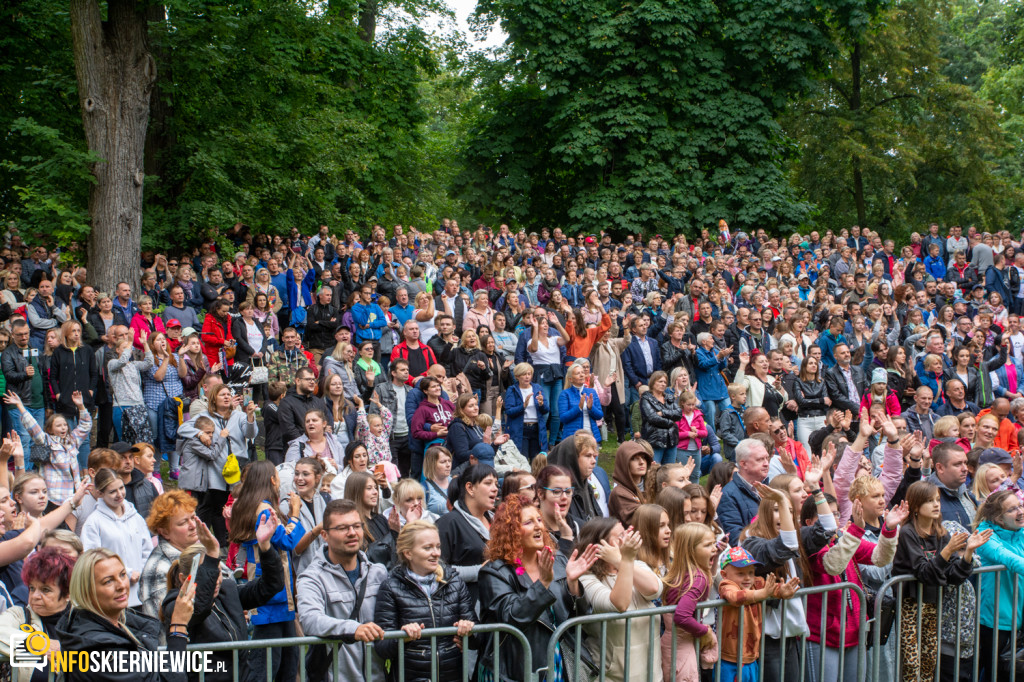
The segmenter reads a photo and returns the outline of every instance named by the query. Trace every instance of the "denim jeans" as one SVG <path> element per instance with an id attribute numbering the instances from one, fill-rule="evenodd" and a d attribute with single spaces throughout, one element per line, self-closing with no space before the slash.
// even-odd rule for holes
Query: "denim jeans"
<path id="1" fill-rule="evenodd" d="M 123 408 L 115 405 L 112 412 L 113 418 L 113 425 L 117 441 L 120 442 L 122 438 L 122 418 Z"/>
<path id="2" fill-rule="evenodd" d="M 557 379 L 547 382 L 541 383 L 540 386 L 543 399 L 549 410 L 548 417 L 548 426 L 549 430 L 548 441 L 549 450 L 559 439 L 560 423 L 558 405 L 558 399 L 562 390 L 562 379 Z"/>
<path id="3" fill-rule="evenodd" d="M 717 429 L 716 420 L 717 415 L 726 409 L 729 403 L 727 397 L 716 401 L 708 400 L 701 402 L 701 407 L 704 417 L 704 421 Z"/>
<path id="4" fill-rule="evenodd" d="M 668 448 L 653 448 L 653 458 L 655 462 L 664 465 L 675 463 L 676 459 L 677 447 L 670 447 Z"/>
<path id="5" fill-rule="evenodd" d="M 270 648 L 271 665 L 268 671 L 267 662 L 267 649 L 262 648 L 254 650 L 252 662 L 255 670 L 264 673 L 256 677 L 261 679 L 271 672 L 270 679 L 291 681 L 295 679 L 298 672 L 300 648 L 295 646 Z M 284 622 L 253 625 L 253 639 L 281 639 L 292 638 L 296 636 L 295 624 L 294 620 Z"/>
<path id="6" fill-rule="evenodd" d="M 691 458 L 695 460 L 695 465 L 690 475 L 690 483 L 698 483 L 702 470 L 702 454 L 700 449 L 695 450 L 679 450 L 677 453 L 677 459 L 682 464 L 687 464 Z"/>
<path id="7" fill-rule="evenodd" d="M 33 470 L 37 467 L 30 459 L 31 446 L 33 441 L 28 431 L 23 424 L 20 411 L 14 409 L 11 414 L 15 430 L 18 435 L 22 445 L 24 454 L 25 471 Z M 26 411 L 35 419 L 38 425 L 42 428 L 45 420 L 45 408 L 34 409 L 26 407 Z"/>

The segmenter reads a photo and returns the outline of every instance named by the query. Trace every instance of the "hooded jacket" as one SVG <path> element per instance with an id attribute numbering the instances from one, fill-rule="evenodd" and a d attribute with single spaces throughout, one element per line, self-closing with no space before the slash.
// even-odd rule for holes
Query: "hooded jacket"
<path id="1" fill-rule="evenodd" d="M 407 567 L 400 565 L 392 570 L 378 593 L 374 621 L 386 631 L 396 630 L 406 623 L 423 623 L 427 628 L 450 627 L 460 620 L 476 621 L 474 602 L 466 585 L 451 567 L 443 566 L 443 577 L 430 596 L 410 575 Z M 406 643 L 404 647 L 405 680 L 409 682 L 428 682 L 433 679 L 457 679 L 461 674 L 462 653 L 452 637 L 437 639 L 437 677 L 432 676 L 431 641 L 425 638 Z M 391 670 L 398 670 L 399 639 L 376 641 L 374 647 L 378 655 L 391 661 Z"/>
<path id="2" fill-rule="evenodd" d="M 987 572 L 980 575 L 979 595 L 993 595 L 988 599 L 980 599 L 980 623 L 987 627 L 1004 631 L 1011 631 L 1015 620 L 1018 626 L 1024 616 L 1024 590 L 1015 589 L 1014 585 L 1024 572 L 1024 530 L 1008 530 L 996 524 L 985 521 L 979 524 L 978 531 L 992 530 L 993 534 L 988 541 L 975 551 L 983 566 L 1005 565 L 1008 570 L 993 573 Z M 997 580 L 999 584 L 998 611 L 995 597 Z M 1016 592 L 1017 598 L 1014 604 L 1014 597 Z"/>
<path id="3" fill-rule="evenodd" d="M 153 549 L 153 543 L 145 520 L 136 510 L 135 506 L 126 499 L 123 503 L 124 512 L 119 518 L 105 502 L 99 500 L 94 511 L 85 520 L 81 534 L 82 545 L 86 550 L 102 547 L 115 552 L 120 556 L 129 574 L 135 571 L 141 575 L 149 556 Z M 138 593 L 138 583 L 133 583 L 130 589 L 129 606 L 136 607 L 142 605 Z"/>
<path id="4" fill-rule="evenodd" d="M 213 595 L 221 565 L 217 559 L 205 555 L 196 578 L 197 589 L 194 602 L 194 611 L 188 626 L 189 638 L 191 644 L 206 644 L 224 642 L 245 642 L 249 635 L 244 611 L 262 606 L 278 591 L 284 587 L 284 573 L 276 550 L 272 549 L 260 553 L 263 572 L 261 577 L 241 585 L 229 578 L 222 580 L 217 596 Z M 223 650 L 212 652 L 213 672 L 204 676 L 210 682 L 226 682 L 232 679 L 232 652 Z M 240 682 L 260 682 L 265 673 L 254 666 L 254 650 L 239 651 Z M 169 623 L 179 591 L 177 587 L 167 592 L 161 606 L 164 622 Z M 189 679 L 198 680 L 199 674 L 192 674 Z"/>
<path id="5" fill-rule="evenodd" d="M 616 452 L 613 479 L 615 485 L 609 497 L 609 510 L 611 515 L 619 520 L 625 528 L 632 525 L 632 519 L 635 511 L 643 502 L 641 492 L 633 481 L 630 471 L 630 462 L 636 455 L 641 455 L 646 459 L 648 468 L 652 465 L 653 459 L 641 445 L 634 441 L 626 441 L 619 446 Z"/>
<path id="6" fill-rule="evenodd" d="M 57 628 L 62 651 L 75 651 L 99 654 L 114 652 L 147 652 L 159 650 L 161 627 L 157 620 L 130 609 L 125 611 L 125 626 L 133 637 L 123 630 L 114 626 L 106 619 L 86 610 L 72 608 Z M 65 682 L 187 682 L 186 672 L 171 671 L 160 673 L 119 672 L 121 673 L 93 671 L 84 673 L 77 669 L 65 674 Z M 174 652 L 184 652 L 188 643 L 185 637 L 168 637 L 167 650 Z"/>
<path id="7" fill-rule="evenodd" d="M 345 570 L 330 560 L 328 547 L 324 547 L 323 552 L 318 555 L 296 581 L 297 610 L 304 635 L 325 638 L 341 638 L 348 642 L 338 646 L 334 664 L 338 665 L 342 680 L 364 679 L 364 644 L 354 641 L 353 637 L 360 624 L 373 622 L 376 599 L 381 586 L 387 578 L 387 571 L 381 564 L 372 564 L 364 553 L 359 553 L 359 577 L 355 585 L 351 583 Z M 360 587 L 365 581 L 366 589 L 356 619 L 349 619 Z M 373 676 L 368 682 L 381 682 L 384 678 L 379 661 L 375 658 L 372 664 Z"/>
<path id="8" fill-rule="evenodd" d="M 548 452 L 548 463 L 564 467 L 571 473 L 574 491 L 567 517 L 570 522 L 575 522 L 580 529 L 589 520 L 596 517 L 602 516 L 596 498 L 588 480 L 583 477 L 578 464 L 579 455 L 575 443 L 575 439 L 571 433 Z"/>

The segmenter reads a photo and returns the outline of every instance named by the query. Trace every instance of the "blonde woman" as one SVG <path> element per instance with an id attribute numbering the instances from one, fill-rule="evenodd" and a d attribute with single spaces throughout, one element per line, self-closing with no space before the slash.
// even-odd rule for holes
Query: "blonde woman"
<path id="1" fill-rule="evenodd" d="M 427 292 L 423 291 L 417 294 L 414 301 L 414 311 L 413 318 L 418 324 L 420 328 L 420 337 L 419 342 L 426 345 L 437 333 L 434 323 L 435 313 L 435 307 L 433 298 Z"/>
<path id="2" fill-rule="evenodd" d="M 60 641 L 62 650 L 120 655 L 123 651 L 132 654 L 155 652 L 161 647 L 161 623 L 129 607 L 127 596 L 130 588 L 130 573 L 118 553 L 104 548 L 97 548 L 85 552 L 77 561 L 71 575 L 70 590 L 71 608 L 63 624 Z M 190 584 L 178 593 L 167 629 L 167 650 L 184 654 L 188 643 L 188 628 L 193 612 L 196 585 Z M 141 682 L 183 682 L 185 674 L 181 672 L 154 673 L 132 678 Z M 88 676 L 68 675 L 69 680 Z"/>
<path id="3" fill-rule="evenodd" d="M 404 678 L 410 682 L 428 682 L 433 679 L 458 679 L 462 669 L 462 637 L 468 635 L 476 619 L 473 600 L 465 583 L 454 569 L 441 563 L 440 538 L 436 527 L 427 520 L 415 520 L 405 524 L 396 541 L 397 565 L 380 587 L 376 600 L 374 622 L 386 631 L 401 629 L 408 635 L 404 650 Z M 399 666 L 398 657 L 403 654 L 396 639 L 375 642 L 374 646 L 378 656 L 391 661 L 392 670 Z M 436 652 L 432 652 L 430 639 L 421 640 L 420 632 L 428 627 L 453 627 L 458 628 L 458 639 L 449 637 L 436 639 Z M 432 656 L 436 656 L 437 676 L 432 672 Z"/>

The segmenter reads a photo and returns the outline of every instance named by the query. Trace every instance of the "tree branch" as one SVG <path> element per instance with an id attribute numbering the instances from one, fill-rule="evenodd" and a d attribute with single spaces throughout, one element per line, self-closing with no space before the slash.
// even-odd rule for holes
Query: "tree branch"
<path id="1" fill-rule="evenodd" d="M 871 106 L 868 110 L 869 113 L 882 106 L 890 102 L 902 99 L 919 99 L 918 95 L 912 94 L 904 94 L 902 95 L 895 95 L 890 97 L 884 98 Z"/>

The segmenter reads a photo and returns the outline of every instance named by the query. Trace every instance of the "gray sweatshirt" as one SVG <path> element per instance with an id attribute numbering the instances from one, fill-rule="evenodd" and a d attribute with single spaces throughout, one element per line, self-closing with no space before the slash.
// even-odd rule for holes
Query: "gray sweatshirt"
<path id="1" fill-rule="evenodd" d="M 108 367 L 109 379 L 113 396 L 113 402 L 116 407 L 143 405 L 144 401 L 142 387 L 142 374 L 153 367 L 153 354 L 147 347 L 143 361 L 132 360 L 133 347 L 129 345 L 118 357 L 110 361 Z"/>

